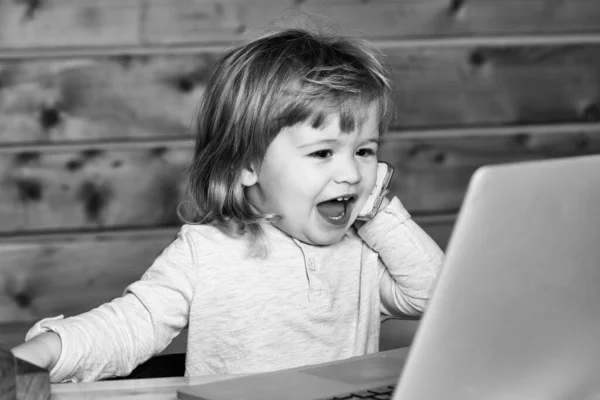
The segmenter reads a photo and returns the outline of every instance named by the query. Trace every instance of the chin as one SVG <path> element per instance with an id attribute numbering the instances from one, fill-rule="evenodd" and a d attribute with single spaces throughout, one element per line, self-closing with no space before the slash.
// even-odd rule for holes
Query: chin
<path id="1" fill-rule="evenodd" d="M 335 244 L 340 242 L 344 237 L 347 230 L 346 230 L 341 233 L 330 234 L 326 235 L 320 235 L 314 236 L 307 238 L 306 242 L 310 244 L 321 246 L 326 246 Z"/>
<path id="2" fill-rule="evenodd" d="M 286 226 L 279 225 L 278 227 L 289 235 L 300 241 L 311 245 L 324 246 L 332 245 L 340 242 L 351 228 L 352 224 L 346 227 L 339 227 L 336 229 L 320 229 L 296 230 L 290 229 Z"/>

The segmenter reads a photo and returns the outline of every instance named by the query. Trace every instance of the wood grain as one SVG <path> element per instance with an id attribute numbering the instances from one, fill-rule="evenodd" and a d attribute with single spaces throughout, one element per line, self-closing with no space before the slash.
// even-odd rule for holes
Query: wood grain
<path id="1" fill-rule="evenodd" d="M 7 347 L 3 346 L 5 348 L 0 348 L 0 399 L 12 400 L 16 400 L 17 387 L 16 384 L 16 364 L 14 356 L 9 352 Z"/>
<path id="2" fill-rule="evenodd" d="M 107 46 L 203 43 L 230 43 L 256 34 L 272 25 L 287 26 L 291 24 L 328 27 L 344 33 L 357 34 L 372 38 L 398 38 L 497 35 L 597 32 L 600 28 L 600 7 L 596 0 L 530 0 L 526 1 L 514 0 L 497 1 L 483 0 L 430 0 L 408 1 L 372 0 L 367 2 L 360 0 L 210 0 L 58 0 L 22 1 L 0 0 L 0 48 L 102 47 Z"/>
<path id="3" fill-rule="evenodd" d="M 129 139 L 159 136 L 163 137 L 184 136 L 188 133 L 215 55 L 210 53 L 174 57 L 166 55 L 128 57 L 124 56 L 90 58 L 7 60 L 0 62 L 0 142 L 8 143 L 101 140 L 118 138 Z"/>
<path id="4" fill-rule="evenodd" d="M 123 45 L 139 43 L 140 20 L 142 0 L 51 0 L 29 1 L 0 0 L 0 47 L 12 48 L 88 46 Z"/>
<path id="5" fill-rule="evenodd" d="M 50 384 L 48 371 L 31 364 L 13 356 L 11 352 L 6 349 L 0 348 L 0 398 L 4 400 L 46 400 L 50 399 Z"/>
<path id="6" fill-rule="evenodd" d="M 73 151 L 68 149 L 8 152 L 0 153 L 0 232 L 19 232 L 43 230 L 76 229 L 91 229 L 128 226 L 171 226 L 177 223 L 176 207 L 183 198 L 184 184 L 183 169 L 191 157 L 192 151 L 191 145 L 185 142 L 181 144 L 151 147 L 139 146 L 132 148 L 84 148 Z"/>
<path id="7" fill-rule="evenodd" d="M 177 225 L 176 207 L 185 197 L 185 178 L 184 169 L 192 155 L 192 141 L 182 140 L 173 142 L 147 143 L 122 143 L 44 147 L 33 150 L 5 148 L 0 154 L 0 233 L 6 233 L 168 226 Z M 390 186 L 391 193 L 399 197 L 410 212 L 419 215 L 456 212 L 460 206 L 469 180 L 473 172 L 482 165 L 527 160 L 600 153 L 600 124 L 545 128 L 523 127 L 502 130 L 478 129 L 464 130 L 416 131 L 411 134 L 399 131 L 385 135 L 379 157 L 393 164 L 397 168 Z"/>
<path id="8" fill-rule="evenodd" d="M 29 321 L 25 322 L 8 322 L 4 321 L 0 323 L 0 347 L 6 349 L 11 349 L 19 344 L 23 343 L 25 338 L 26 333 L 33 324 Z M 3 382 L 0 378 L 0 387 Z"/>
<path id="9" fill-rule="evenodd" d="M 93 382 L 62 384 L 53 384 L 51 388 L 52 400 L 79 400 L 83 399 L 88 400 L 177 400 L 177 389 L 184 388 L 190 386 L 219 381 L 225 379 L 229 379 L 240 375 L 203 375 L 194 377 L 181 377 L 125 380 L 101 381 Z"/>
<path id="10" fill-rule="evenodd" d="M 254 35 L 269 26 L 316 25 L 377 40 L 392 68 L 397 112 L 394 131 L 385 138 L 380 157 L 395 164 L 396 173 L 390 187 L 430 235 L 445 248 L 470 177 L 479 165 L 600 153 L 600 19 L 599 0 L 406 0 L 174 0 L 0 0 L 0 259 L 0 345 L 21 340 L 27 327 L 38 319 L 59 314 L 75 315 L 121 294 L 127 284 L 137 279 L 175 235 L 177 223 L 175 208 L 184 195 L 183 169 L 191 156 L 191 126 L 212 67 L 224 47 Z M 5 387 L 0 375 L 0 394 Z"/>
<path id="11" fill-rule="evenodd" d="M 181 137 L 189 134 L 202 93 L 219 51 L 208 50 L 195 54 L 147 55 L 58 59 L 0 60 L 0 143 L 51 142 L 169 137 Z M 384 49 L 392 69 L 398 115 L 395 124 L 398 129 L 419 129 L 448 127 L 587 122 L 600 120 L 600 44 L 588 44 L 521 46 L 517 44 L 481 46 L 462 44 L 447 46 L 436 44 L 409 48 L 393 47 Z"/>
<path id="12" fill-rule="evenodd" d="M 41 317 L 63 314 L 72 315 L 85 311 L 122 294 L 126 286 L 139 278 L 168 243 L 174 239 L 176 231 L 172 229 L 146 232 L 77 234 L 16 239 L 0 243 L 0 251 L 3 261 L 0 267 L 0 317 L 3 322 L 26 322 L 35 321 Z"/>
<path id="13" fill-rule="evenodd" d="M 491 125 L 508 125 L 598 121 L 600 117 L 600 45 L 590 44 L 555 45 L 549 44 L 534 46 L 506 45 L 475 46 L 463 45 L 443 46 L 433 45 L 411 48 L 390 48 L 385 50 L 393 71 L 398 116 L 396 125 L 403 128 L 478 126 Z"/>
<path id="14" fill-rule="evenodd" d="M 241 40 L 251 32 L 255 35 L 272 20 L 290 12 L 297 7 L 298 2 L 291 0 L 233 0 L 229 1 L 199 0 L 186 0 L 180 1 L 176 4 L 162 0 L 149 0 L 145 14 L 142 39 L 144 43 L 162 44 L 193 43 L 231 43 Z"/>
<path id="15" fill-rule="evenodd" d="M 49 400 L 51 396 L 49 372 L 37 366 L 16 357 L 16 400 Z"/>
<path id="16" fill-rule="evenodd" d="M 386 138 L 381 151 L 381 159 L 390 161 L 397 168 L 390 184 L 390 191 L 398 195 L 408 209 L 413 213 L 424 214 L 435 212 L 453 213 L 459 209 L 470 178 L 475 170 L 482 165 L 592 154 L 600 153 L 600 126 L 595 125 L 590 127 L 582 126 L 561 128 L 557 126 L 544 128 L 523 126 L 508 130 L 480 130 L 475 128 L 470 130 L 438 131 L 439 136 L 424 133 L 421 138 L 416 134 L 405 138 L 401 134 L 391 135 Z"/>

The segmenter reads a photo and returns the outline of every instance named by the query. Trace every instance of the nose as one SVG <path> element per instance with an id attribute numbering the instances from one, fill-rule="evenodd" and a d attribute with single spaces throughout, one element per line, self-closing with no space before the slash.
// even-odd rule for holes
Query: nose
<path id="1" fill-rule="evenodd" d="M 338 167 L 336 173 L 335 179 L 334 179 L 336 183 L 346 183 L 351 185 L 356 184 L 360 182 L 362 177 L 357 159 L 352 158 L 341 161 Z"/>

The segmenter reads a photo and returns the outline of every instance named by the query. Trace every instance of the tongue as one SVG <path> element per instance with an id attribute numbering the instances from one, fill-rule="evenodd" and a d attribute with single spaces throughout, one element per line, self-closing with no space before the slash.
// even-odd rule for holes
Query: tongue
<path id="1" fill-rule="evenodd" d="M 334 201 L 329 201 L 318 204 L 317 207 L 320 213 L 330 218 L 338 218 L 344 215 L 345 211 L 345 203 L 340 201 L 332 200 Z"/>

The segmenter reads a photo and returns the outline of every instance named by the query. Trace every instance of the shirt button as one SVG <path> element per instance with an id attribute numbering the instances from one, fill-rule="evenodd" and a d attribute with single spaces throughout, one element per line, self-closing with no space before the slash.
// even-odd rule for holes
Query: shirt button
<path id="1" fill-rule="evenodd" d="M 311 259 L 308 261 L 308 265 L 311 270 L 314 271 L 317 269 L 315 262 Z"/>

